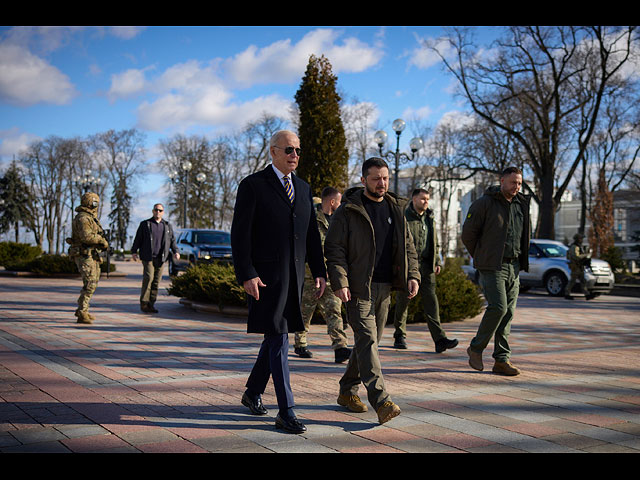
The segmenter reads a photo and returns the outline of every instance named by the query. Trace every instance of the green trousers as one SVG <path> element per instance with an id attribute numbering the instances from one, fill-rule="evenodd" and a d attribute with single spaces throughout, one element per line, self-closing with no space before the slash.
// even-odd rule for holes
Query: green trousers
<path id="1" fill-rule="evenodd" d="M 493 337 L 494 345 L 493 357 L 496 361 L 505 362 L 509 360 L 511 353 L 508 339 L 519 293 L 519 266 L 517 258 L 515 261 L 502 263 L 500 270 L 479 270 L 480 276 L 480 284 L 487 302 L 487 306 L 475 337 L 471 341 L 470 348 L 475 352 L 480 353 L 485 349 Z"/>
<path id="2" fill-rule="evenodd" d="M 434 342 L 446 338 L 446 334 L 441 325 L 439 314 L 439 306 L 436 294 L 436 277 L 435 273 L 426 271 L 421 268 L 421 280 L 419 294 L 422 301 L 423 309 L 431 336 Z M 406 338 L 406 329 L 408 305 L 412 299 L 407 298 L 409 291 L 397 291 L 396 296 L 394 323 L 395 330 L 394 338 Z"/>
<path id="3" fill-rule="evenodd" d="M 387 320 L 390 301 L 391 289 L 391 284 L 371 283 L 371 300 L 365 300 L 354 298 L 345 304 L 348 322 L 354 333 L 354 345 L 344 374 L 340 381 L 340 394 L 345 395 L 357 395 L 360 382 L 365 386 L 369 403 L 376 409 L 390 398 L 385 388 L 381 365 L 378 352 L 378 346 L 383 334 L 383 330 Z"/>
<path id="4" fill-rule="evenodd" d="M 153 307 L 157 298 L 159 283 L 162 277 L 164 264 L 160 259 L 156 258 L 151 261 L 142 261 L 143 265 L 143 279 L 140 298 L 140 303 L 144 305 L 146 303 Z"/>

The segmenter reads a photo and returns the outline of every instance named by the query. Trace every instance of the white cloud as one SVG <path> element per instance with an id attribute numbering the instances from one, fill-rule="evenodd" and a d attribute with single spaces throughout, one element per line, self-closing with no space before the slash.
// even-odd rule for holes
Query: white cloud
<path id="1" fill-rule="evenodd" d="M 135 94 L 145 93 L 154 96 L 138 106 L 138 122 L 141 127 L 156 131 L 161 131 L 171 128 L 185 129 L 191 126 L 224 126 L 228 128 L 238 128 L 255 119 L 265 112 L 283 116 L 288 114 L 292 101 L 276 94 L 260 94 L 251 100 L 239 101 L 235 94 L 236 90 L 262 84 L 291 84 L 301 79 L 311 54 L 319 55 L 324 54 L 331 63 L 333 72 L 359 72 L 376 65 L 382 56 L 382 50 L 377 47 L 372 47 L 354 38 L 346 38 L 339 43 L 342 33 L 329 29 L 318 29 L 308 33 L 295 44 L 289 39 L 277 41 L 265 47 L 250 46 L 233 57 L 226 59 L 217 58 L 207 62 L 191 60 L 171 66 L 153 78 L 145 74 L 145 70 L 133 69 L 112 76 L 111 87 L 108 94 L 110 99 L 127 98 Z"/>
<path id="2" fill-rule="evenodd" d="M 409 107 L 403 112 L 402 116 L 403 118 L 424 119 L 428 118 L 433 112 L 432 108 L 428 106 L 422 106 L 424 107 L 417 108 Z"/>
<path id="3" fill-rule="evenodd" d="M 145 27 L 126 26 L 113 26 L 115 27 L 110 27 L 109 31 L 112 35 L 116 37 L 124 40 L 128 40 L 133 38 L 137 36 Z"/>
<path id="4" fill-rule="evenodd" d="M 423 38 L 415 35 L 415 39 L 418 44 L 411 52 L 409 56 L 408 65 L 409 67 L 414 66 L 419 69 L 426 69 L 434 65 L 438 64 L 441 60 L 440 56 L 433 51 L 434 47 L 446 57 L 448 57 L 453 51 L 448 41 L 444 39 Z"/>
<path id="5" fill-rule="evenodd" d="M 27 149 L 30 143 L 39 139 L 40 138 L 32 134 L 20 131 L 17 127 L 5 130 L 0 130 L 0 157 L 8 158 L 12 159 L 14 156 L 18 157 L 21 152 Z"/>
<path id="6" fill-rule="evenodd" d="M 118 99 L 131 97 L 143 92 L 147 86 L 145 78 L 145 71 L 138 69 L 130 69 L 119 74 L 115 74 L 111 76 L 111 86 L 107 94 L 108 97 L 112 102 Z"/>
<path id="7" fill-rule="evenodd" d="M 223 65 L 230 79 L 235 82 L 245 87 L 261 83 L 287 83 L 301 79 L 312 53 L 317 56 L 324 55 L 331 64 L 333 73 L 348 72 L 360 72 L 376 65 L 382 57 L 383 53 L 380 48 L 370 46 L 353 37 L 346 38 L 341 45 L 336 43 L 342 33 L 335 30 L 325 29 L 318 29 L 306 34 L 298 43 L 294 44 L 289 39 L 275 42 L 262 49 L 252 45 L 234 57 L 225 61 Z"/>
<path id="8" fill-rule="evenodd" d="M 27 49 L 20 46 L 0 43 L 0 99 L 16 105 L 28 106 L 40 103 L 50 103 L 60 105 L 68 104 L 76 94 L 75 88 L 66 75 L 43 59 L 32 54 Z"/>

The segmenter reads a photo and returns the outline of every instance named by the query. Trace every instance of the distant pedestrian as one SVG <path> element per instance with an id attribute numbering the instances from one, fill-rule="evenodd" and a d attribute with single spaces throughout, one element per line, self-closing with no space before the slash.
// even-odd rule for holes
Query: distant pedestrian
<path id="1" fill-rule="evenodd" d="M 157 299 L 159 283 L 162 277 L 164 265 L 173 251 L 176 259 L 180 258 L 173 229 L 170 223 L 162 218 L 164 213 L 164 206 L 160 203 L 153 205 L 152 217 L 141 222 L 137 230 L 131 250 L 133 260 L 138 262 L 138 252 L 141 253 L 139 257 L 143 264 L 143 278 L 140 297 L 140 309 L 146 313 L 159 313 L 154 305 Z"/>
<path id="2" fill-rule="evenodd" d="M 430 194 L 427 190 L 419 188 L 412 191 L 412 197 L 405 210 L 405 217 L 414 242 L 419 261 L 421 282 L 419 291 L 430 334 L 435 344 L 436 353 L 441 353 L 458 345 L 458 341 L 454 339 L 448 339 L 440 321 L 438 300 L 436 293 L 436 276 L 440 274 L 442 266 L 440 256 L 438 252 L 439 247 L 435 225 L 434 213 L 429 207 Z M 407 312 L 409 303 L 408 292 L 396 296 L 394 323 L 395 330 L 394 337 L 394 348 L 406 349 L 406 332 Z"/>
<path id="3" fill-rule="evenodd" d="M 580 233 L 575 233 L 572 244 L 570 245 L 566 255 L 569 261 L 569 266 L 571 273 L 570 278 L 565 289 L 564 299 L 572 300 L 571 291 L 578 280 L 582 291 L 586 300 L 590 300 L 595 297 L 589 292 L 585 277 L 585 267 L 588 266 L 591 260 L 591 253 L 589 249 L 583 246 L 584 235 Z"/>
<path id="4" fill-rule="evenodd" d="M 408 292 L 409 297 L 415 296 L 419 288 L 420 276 L 416 253 L 406 222 L 403 210 L 405 201 L 388 191 L 389 179 L 389 170 L 385 160 L 373 156 L 362 164 L 362 186 L 348 189 L 344 194 L 341 205 L 333 216 L 325 242 L 325 254 L 331 287 L 345 305 L 348 322 L 354 332 L 354 344 L 345 373 L 341 379 L 337 403 L 354 412 L 363 412 L 369 410 L 357 395 L 360 383 L 365 386 L 370 404 L 376 411 L 380 425 L 401 414 L 400 408 L 392 401 L 384 383 L 378 349 L 387 319 L 392 289 Z"/>
<path id="5" fill-rule="evenodd" d="M 312 358 L 312 353 L 308 347 L 308 333 L 312 317 L 317 308 L 320 312 L 327 326 L 327 332 L 331 340 L 336 364 L 348 360 L 351 352 L 347 345 L 347 336 L 344 330 L 344 323 L 341 311 L 342 301 L 331 291 L 329 281 L 322 296 L 318 298 L 315 291 L 310 287 L 315 283 L 308 265 L 305 270 L 305 286 L 302 297 L 302 314 L 305 330 L 295 333 L 295 341 L 294 350 L 297 355 L 303 358 Z M 321 202 L 317 204 L 315 213 L 322 244 L 324 243 L 332 216 L 341 203 L 341 194 L 335 187 L 325 187 L 321 194 Z"/>
<path id="6" fill-rule="evenodd" d="M 487 304 L 486 309 L 476 334 L 467 350 L 469 357 L 469 365 L 476 370 L 483 371 L 482 352 L 494 336 L 494 360 L 493 373 L 512 376 L 520 374 L 520 370 L 510 363 L 511 350 L 508 341 L 519 292 L 519 274 L 521 270 L 528 271 L 528 256 L 530 232 L 529 197 L 519 192 L 522 185 L 522 172 L 516 167 L 509 167 L 502 172 L 499 186 L 490 187 L 481 198 L 472 203 L 463 226 L 462 241 L 473 258 L 474 266 L 478 270 L 480 282 Z"/>
<path id="7" fill-rule="evenodd" d="M 86 324 L 91 324 L 95 318 L 89 311 L 90 301 L 97 287 L 100 277 L 102 260 L 100 253 L 107 250 L 109 246 L 103 229 L 97 216 L 100 199 L 98 195 L 88 191 L 81 198 L 81 205 L 75 209 L 77 213 L 72 224 L 72 237 L 66 240 L 70 244 L 69 255 L 75 262 L 83 280 L 83 287 L 77 302 L 79 306 L 75 312 L 77 323 Z"/>

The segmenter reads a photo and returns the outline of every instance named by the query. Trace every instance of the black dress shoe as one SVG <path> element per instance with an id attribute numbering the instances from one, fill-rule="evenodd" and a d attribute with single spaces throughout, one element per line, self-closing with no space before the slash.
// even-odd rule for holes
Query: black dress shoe
<path id="1" fill-rule="evenodd" d="M 295 351 L 296 354 L 302 358 L 312 358 L 312 353 L 306 346 L 304 347 L 295 347 L 294 351 Z"/>
<path id="2" fill-rule="evenodd" d="M 282 418 L 278 413 L 275 422 L 276 428 L 281 428 L 288 432 L 298 434 L 305 432 L 307 430 L 306 426 L 299 421 L 296 417 L 292 417 L 287 419 Z"/>
<path id="3" fill-rule="evenodd" d="M 335 363 L 342 363 L 348 360 L 352 351 L 349 348 L 343 347 L 342 348 L 336 349 L 334 353 L 335 355 Z"/>
<path id="4" fill-rule="evenodd" d="M 157 313 L 159 312 L 153 305 L 149 304 L 148 303 L 148 308 L 147 312 L 152 313 Z"/>
<path id="5" fill-rule="evenodd" d="M 249 408 L 251 412 L 255 415 L 264 415 L 268 413 L 267 409 L 264 406 L 262 402 L 261 396 L 258 395 L 255 399 L 251 399 L 245 391 L 242 397 L 241 401 L 243 405 Z"/>
<path id="6" fill-rule="evenodd" d="M 396 337 L 394 343 L 393 347 L 399 349 L 407 349 L 407 345 L 405 339 L 402 337 Z"/>
<path id="7" fill-rule="evenodd" d="M 458 344 L 458 343 L 457 339 L 450 340 L 450 339 L 445 338 L 436 342 L 436 351 L 437 353 L 441 353 L 448 349 L 455 348 Z"/>

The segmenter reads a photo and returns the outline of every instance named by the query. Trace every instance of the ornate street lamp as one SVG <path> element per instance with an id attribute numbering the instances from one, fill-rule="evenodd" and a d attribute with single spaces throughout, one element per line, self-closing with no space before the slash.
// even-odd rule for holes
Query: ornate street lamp
<path id="1" fill-rule="evenodd" d="M 83 194 L 87 192 L 94 186 L 99 187 L 102 182 L 101 178 L 97 177 L 93 175 L 91 170 L 87 170 L 84 174 L 78 175 L 73 179 L 77 187 L 81 190 Z"/>
<path id="2" fill-rule="evenodd" d="M 383 147 L 386 143 L 388 137 L 386 132 L 382 130 L 375 132 L 374 139 L 379 148 L 380 156 L 384 158 L 393 158 L 395 166 L 394 173 L 394 192 L 398 194 L 398 184 L 400 160 L 405 159 L 409 161 L 413 160 L 417 151 L 423 147 L 423 142 L 421 138 L 415 137 L 410 141 L 411 156 L 400 151 L 399 146 L 401 133 L 407 125 L 402 119 L 398 118 L 392 124 L 392 128 L 396 134 L 396 152 L 390 151 L 383 153 Z"/>

